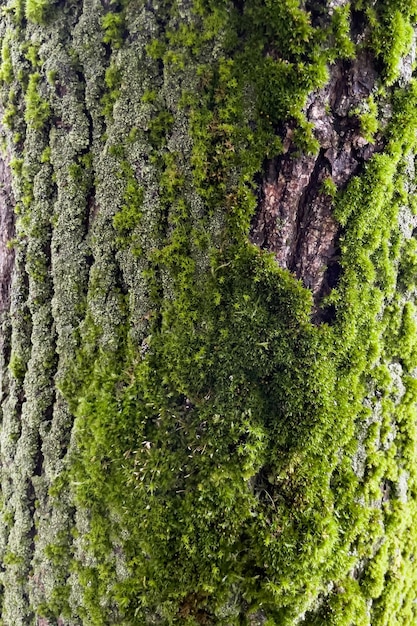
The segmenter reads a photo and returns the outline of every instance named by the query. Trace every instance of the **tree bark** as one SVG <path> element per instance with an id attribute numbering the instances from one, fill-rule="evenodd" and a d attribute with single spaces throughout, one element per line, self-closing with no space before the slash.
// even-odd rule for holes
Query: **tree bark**
<path id="1" fill-rule="evenodd" d="M 2 107 L 0 181 L 1 514 L 0 518 L 1 622 L 4 626 L 200 624 L 379 626 L 415 623 L 417 587 L 417 413 L 417 215 L 415 169 L 417 146 L 417 85 L 414 78 L 417 7 L 397 0 L 355 1 L 91 0 L 8 0 L 2 3 L 0 84 Z"/>

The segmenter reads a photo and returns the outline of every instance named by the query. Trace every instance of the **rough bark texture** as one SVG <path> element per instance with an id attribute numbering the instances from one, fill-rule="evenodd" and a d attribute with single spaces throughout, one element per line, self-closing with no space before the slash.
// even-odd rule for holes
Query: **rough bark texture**
<path id="1" fill-rule="evenodd" d="M 9 0 L 2 3 L 0 77 L 3 157 L 0 161 L 1 469 L 0 550 L 1 623 L 5 626 L 202 625 L 400 626 L 416 623 L 417 559 L 417 207 L 416 203 L 417 87 L 414 76 L 417 6 L 395 0 L 350 3 L 343 0 L 283 1 L 163 0 L 83 1 Z"/>
<path id="2" fill-rule="evenodd" d="M 14 202 L 11 183 L 11 173 L 9 163 L 6 157 L 0 160 L 0 233 L 1 233 L 0 246 L 0 313 L 8 311 L 10 304 L 10 295 L 11 279 L 14 261 L 14 251 L 12 245 L 15 232 L 14 223 Z"/>
<path id="3" fill-rule="evenodd" d="M 310 95 L 306 107 L 306 118 L 313 126 L 313 131 L 319 146 L 317 153 L 311 156 L 300 154 L 292 138 L 293 130 L 287 126 L 283 143 L 284 154 L 266 163 L 264 180 L 262 184 L 260 205 L 252 220 L 251 240 L 262 248 L 273 252 L 276 260 L 279 265 L 295 274 L 314 295 L 316 304 L 334 287 L 340 274 L 338 240 L 341 228 L 333 216 L 333 200 L 331 192 L 324 185 L 325 181 L 333 181 L 334 191 L 344 189 L 353 176 L 358 174 L 375 152 L 383 150 L 383 139 L 376 137 L 370 141 L 363 137 L 358 116 L 354 113 L 375 88 L 378 76 L 373 57 L 368 53 L 362 53 L 352 61 L 339 61 L 331 66 L 329 79 L 325 87 Z"/>

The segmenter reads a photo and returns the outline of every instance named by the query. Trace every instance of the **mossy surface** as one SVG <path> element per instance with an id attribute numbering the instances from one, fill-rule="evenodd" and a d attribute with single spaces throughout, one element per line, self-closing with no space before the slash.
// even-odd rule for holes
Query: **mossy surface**
<path id="1" fill-rule="evenodd" d="M 295 0 L 231 2 L 209 0 L 147 2 L 126 0 L 104 6 L 99 0 L 59 3 L 31 1 L 3 6 L 0 75 L 5 134 L 12 157 L 17 226 L 15 271 L 10 315 L 12 353 L 2 378 L 2 502 L 0 532 L 2 622 L 9 626 L 41 623 L 73 625 L 135 624 L 324 624 L 346 626 L 411 624 L 416 621 L 417 574 L 416 411 L 417 393 L 415 195 L 417 82 L 402 69 L 412 44 L 417 8 L 411 3 L 382 0 L 370 7 L 358 1 L 330 11 L 325 23 Z M 308 96 L 326 84 L 332 62 L 349 62 L 364 49 L 379 60 L 380 78 L 374 93 L 356 110 L 365 142 L 378 138 L 381 149 L 340 192 L 330 177 L 323 185 L 340 228 L 340 280 L 321 305 L 335 312 L 330 323 L 313 324 L 313 295 L 267 252 L 248 242 L 264 161 L 283 154 L 286 123 L 291 126 L 297 152 L 314 154 L 318 142 L 304 112 Z M 367 36 L 357 41 L 354 26 L 358 20 Z"/>

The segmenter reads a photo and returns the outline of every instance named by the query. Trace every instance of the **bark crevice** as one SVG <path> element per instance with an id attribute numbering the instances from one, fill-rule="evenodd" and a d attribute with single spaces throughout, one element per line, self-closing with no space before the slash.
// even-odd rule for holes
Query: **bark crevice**
<path id="1" fill-rule="evenodd" d="M 10 304 L 10 291 L 12 274 L 14 265 L 15 253 L 12 245 L 10 245 L 15 235 L 14 197 L 13 196 L 11 174 L 8 157 L 7 156 L 0 159 L 0 315 L 9 310 Z"/>
<path id="2" fill-rule="evenodd" d="M 258 207 L 251 224 L 250 238 L 253 243 L 273 253 L 278 264 L 293 273 L 313 294 L 315 306 L 314 321 L 328 321 L 329 311 L 320 311 L 320 302 L 338 282 L 341 272 L 339 261 L 339 241 L 342 229 L 333 216 L 334 193 L 345 188 L 351 179 L 362 171 L 364 165 L 374 153 L 382 150 L 384 146 L 382 135 L 376 134 L 372 140 L 365 137 L 358 112 L 376 87 L 377 71 L 373 59 L 364 51 L 353 61 L 337 61 L 329 70 L 329 80 L 326 86 L 311 95 L 305 107 L 306 118 L 314 127 L 314 135 L 320 146 L 317 155 L 301 154 L 295 143 L 293 126 L 287 125 L 283 141 L 283 154 L 266 162 L 260 189 Z"/>

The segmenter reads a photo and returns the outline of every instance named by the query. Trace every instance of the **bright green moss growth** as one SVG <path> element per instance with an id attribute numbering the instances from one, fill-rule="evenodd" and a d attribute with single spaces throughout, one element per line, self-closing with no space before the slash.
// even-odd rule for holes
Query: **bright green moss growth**
<path id="1" fill-rule="evenodd" d="M 363 104 L 362 109 L 354 112 L 359 117 L 361 128 L 362 133 L 364 138 L 369 142 L 373 143 L 375 134 L 378 130 L 379 125 L 378 118 L 378 107 L 373 96 L 370 96 L 367 101 Z"/>
<path id="2" fill-rule="evenodd" d="M 25 114 L 25 121 L 28 126 L 38 130 L 42 128 L 48 119 L 50 114 L 50 108 L 48 103 L 40 96 L 38 87 L 41 77 L 39 73 L 34 73 L 30 75 L 25 98 L 26 109 Z"/>
<path id="3" fill-rule="evenodd" d="M 41 24 L 45 22 L 48 16 L 48 14 L 52 6 L 51 0 L 26 0 L 25 5 L 25 15 L 27 19 L 31 22 Z"/>
<path id="4" fill-rule="evenodd" d="M 337 193 L 337 187 L 331 177 L 326 177 L 322 184 L 322 192 L 332 197 L 335 197 Z"/>
<path id="5" fill-rule="evenodd" d="M 13 67 L 11 57 L 10 44 L 11 32 L 9 31 L 3 39 L 2 43 L 1 54 L 0 79 L 3 82 L 9 84 L 12 82 L 13 74 Z"/>
<path id="6" fill-rule="evenodd" d="M 108 44 L 110 44 L 113 48 L 117 49 L 121 47 L 123 43 L 123 37 L 125 28 L 124 19 L 124 15 L 121 13 L 114 13 L 110 12 L 105 15 L 102 20 L 102 27 L 104 32 L 103 41 Z"/>
<path id="7" fill-rule="evenodd" d="M 26 365 L 19 356 L 13 353 L 10 360 L 9 367 L 12 374 L 15 378 L 22 381 L 26 372 Z"/>
<path id="8" fill-rule="evenodd" d="M 401 259 L 399 271 L 399 282 L 402 287 L 409 290 L 413 289 L 416 283 L 417 275 L 417 241 L 413 238 L 407 241 Z"/>
<path id="9" fill-rule="evenodd" d="M 106 68 L 105 75 L 105 83 L 107 88 L 106 92 L 103 96 L 101 101 L 103 105 L 103 115 L 107 116 L 111 116 L 112 114 L 114 104 L 117 100 L 120 94 L 121 74 L 120 69 L 114 65 L 110 65 Z"/>
<path id="10" fill-rule="evenodd" d="M 410 48 L 416 13 L 415 4 L 381 0 L 370 6 L 359 1 L 323 13 L 296 0 L 229 2 L 217 0 L 103 3 L 28 3 L 11 5 L 4 15 L 1 78 L 18 215 L 14 295 L 9 317 L 10 353 L 4 368 L 1 442 L 3 475 L 0 538 L 2 620 L 20 626 L 44 619 L 74 626 L 175 624 L 381 626 L 416 622 L 417 493 L 415 239 L 414 157 L 417 151 L 417 83 L 402 63 Z M 279 157 L 288 149 L 287 130 L 291 129 L 293 156 L 317 153 L 318 141 L 304 110 L 310 94 L 327 83 L 334 62 L 347 66 L 361 48 L 376 57 L 381 76 L 373 94 L 353 111 L 365 141 L 378 140 L 377 152 L 340 191 L 329 175 L 319 188 L 340 227 L 340 277 L 323 304 L 331 314 L 327 323 L 313 323 L 313 295 L 268 252 L 248 242 L 266 160 Z M 351 39 L 360 24 L 366 34 L 357 45 Z"/>
<path id="11" fill-rule="evenodd" d="M 400 72 L 400 61 L 409 51 L 413 37 L 413 29 L 417 16 L 417 6 L 415 2 L 404 3 L 393 0 L 386 0 L 377 3 L 372 7 L 362 0 L 356 0 L 353 4 L 354 8 L 364 12 L 368 20 L 372 30 L 371 40 L 374 51 L 382 60 L 385 66 L 384 73 L 386 84 L 390 85 L 397 79 Z"/>

